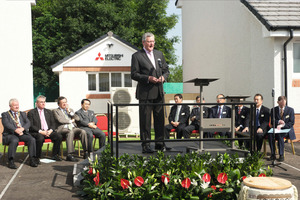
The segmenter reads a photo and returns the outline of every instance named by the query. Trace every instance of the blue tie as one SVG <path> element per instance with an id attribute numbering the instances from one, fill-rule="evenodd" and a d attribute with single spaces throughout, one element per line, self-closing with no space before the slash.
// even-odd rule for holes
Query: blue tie
<path id="1" fill-rule="evenodd" d="M 259 119 L 259 109 L 257 109 L 256 114 L 256 127 L 259 127 L 260 126 Z"/>
<path id="2" fill-rule="evenodd" d="M 221 111 L 221 106 L 219 106 L 218 117 L 218 118 L 222 118 Z"/>

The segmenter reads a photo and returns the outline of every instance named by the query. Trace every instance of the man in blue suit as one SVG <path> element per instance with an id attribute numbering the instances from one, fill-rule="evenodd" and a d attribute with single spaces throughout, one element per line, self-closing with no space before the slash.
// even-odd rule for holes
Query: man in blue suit
<path id="1" fill-rule="evenodd" d="M 210 110 L 209 118 L 231 118 L 231 108 L 225 105 L 220 104 L 220 105 L 213 106 Z M 225 103 L 225 96 L 222 94 L 218 94 L 216 98 L 217 98 L 217 103 Z M 222 137 L 226 135 L 231 138 L 230 133 L 220 132 L 222 133 L 219 133 Z M 212 137 L 213 135 L 213 133 L 208 133 L 208 137 Z"/>
<path id="2" fill-rule="evenodd" d="M 254 101 L 256 104 L 256 110 L 255 129 L 255 139 L 256 143 L 257 151 L 261 151 L 263 140 L 269 129 L 269 125 L 270 111 L 268 107 L 263 106 L 263 96 L 259 93 L 254 96 Z"/>
<path id="3" fill-rule="evenodd" d="M 296 139 L 294 129 L 293 127 L 295 119 L 294 113 L 294 109 L 290 107 L 286 106 L 286 97 L 284 96 L 279 96 L 277 101 L 278 105 L 279 106 L 277 106 L 271 110 L 271 123 L 272 127 L 278 130 L 283 129 L 289 129 L 291 130 L 287 133 L 274 134 L 277 141 L 278 140 L 279 157 L 278 161 L 280 161 L 280 162 L 284 161 L 284 137 L 288 137 L 292 140 Z M 274 136 L 273 134 L 269 134 L 268 136 L 270 148 L 271 150 L 271 155 L 270 159 L 274 160 L 276 159 L 275 152 L 274 140 Z M 273 114 L 275 108 L 275 126 L 273 126 L 274 122 L 273 121 Z"/>

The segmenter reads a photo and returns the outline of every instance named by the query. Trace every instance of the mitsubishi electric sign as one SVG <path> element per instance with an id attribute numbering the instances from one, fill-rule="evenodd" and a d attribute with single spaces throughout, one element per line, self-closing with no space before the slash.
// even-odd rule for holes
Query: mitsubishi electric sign
<path id="1" fill-rule="evenodd" d="M 122 54 L 105 54 L 104 57 L 102 55 L 100 51 L 95 59 L 95 61 L 105 61 L 103 60 L 108 61 L 121 61 L 121 57 L 122 59 L 124 55 Z"/>

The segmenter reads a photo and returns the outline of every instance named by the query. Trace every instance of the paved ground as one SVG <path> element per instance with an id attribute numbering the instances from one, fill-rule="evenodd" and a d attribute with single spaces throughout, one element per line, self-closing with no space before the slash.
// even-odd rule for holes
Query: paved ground
<path id="1" fill-rule="evenodd" d="M 53 200 L 58 199 L 80 199 L 80 197 L 76 195 L 77 188 L 73 186 L 73 169 L 74 163 L 65 161 L 50 163 L 42 163 L 39 167 L 35 168 L 28 166 L 28 160 L 23 164 L 24 159 L 22 159 L 22 155 L 20 154 L 16 163 L 19 168 L 18 170 L 13 170 L 6 167 L 6 162 L 5 164 L 1 158 L 0 169 L 0 199 L 7 200 L 16 199 L 20 199 L 24 200 L 29 199 Z M 288 180 L 292 182 L 292 184 L 296 186 L 299 191 L 300 187 L 300 142 L 295 143 L 296 155 L 291 154 L 290 144 L 286 144 L 286 152 L 285 161 L 278 167 L 273 168 L 275 177 L 280 177 Z M 266 159 L 266 164 L 271 164 L 271 162 Z M 286 171 L 279 167 L 284 167 L 287 171 Z M 79 160 L 83 162 L 83 159 Z"/>

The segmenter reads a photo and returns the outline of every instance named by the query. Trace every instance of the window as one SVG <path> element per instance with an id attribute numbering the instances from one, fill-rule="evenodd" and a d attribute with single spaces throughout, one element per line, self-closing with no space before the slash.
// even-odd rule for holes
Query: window
<path id="1" fill-rule="evenodd" d="M 127 87 L 132 87 L 132 83 L 131 74 L 124 74 L 124 86 Z"/>
<path id="2" fill-rule="evenodd" d="M 114 87 L 121 87 L 122 85 L 121 73 L 111 73 L 111 86 Z"/>
<path id="3" fill-rule="evenodd" d="M 293 62 L 294 64 L 293 69 L 294 73 L 300 73 L 300 43 L 294 43 L 293 46 Z"/>
<path id="4" fill-rule="evenodd" d="M 110 92 L 110 88 L 113 87 L 132 87 L 132 83 L 131 74 L 127 72 L 108 72 L 98 73 L 94 73 L 90 72 L 92 73 L 88 73 L 88 91 L 107 92 L 105 93 Z"/>
<path id="5" fill-rule="evenodd" d="M 107 93 L 110 89 L 109 84 L 109 73 L 99 73 L 99 90 L 100 92 L 104 92 L 107 91 Z"/>
<path id="6" fill-rule="evenodd" d="M 96 74 L 88 74 L 88 90 L 93 91 L 97 90 L 96 89 Z"/>

